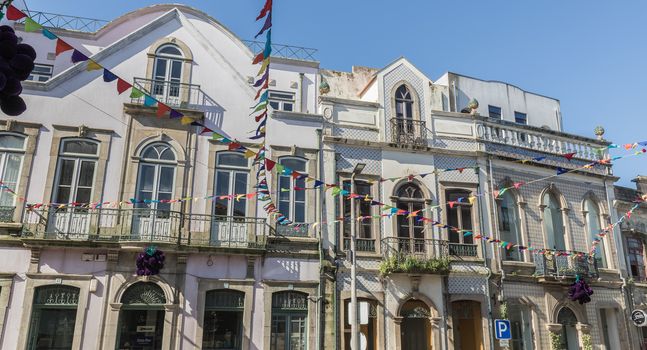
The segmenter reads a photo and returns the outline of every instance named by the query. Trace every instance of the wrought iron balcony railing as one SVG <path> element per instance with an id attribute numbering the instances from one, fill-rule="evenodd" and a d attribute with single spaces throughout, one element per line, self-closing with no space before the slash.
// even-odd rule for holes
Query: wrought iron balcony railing
<path id="1" fill-rule="evenodd" d="M 416 120 L 405 118 L 393 118 L 390 120 L 391 128 L 390 142 L 394 143 L 407 145 L 424 146 L 428 145 L 426 122 L 424 121 Z"/>
<path id="2" fill-rule="evenodd" d="M 22 238 L 74 241 L 123 242 L 148 242 L 210 247 L 237 248 L 252 248 L 259 249 L 265 247 L 265 238 L 268 228 L 264 218 L 231 217 L 211 215 L 184 214 L 174 211 L 139 208 L 117 209 L 99 208 L 93 209 L 76 207 L 54 208 L 56 207 L 26 210 L 23 221 Z"/>
<path id="3" fill-rule="evenodd" d="M 381 244 L 382 252 L 386 258 L 396 257 L 399 259 L 411 256 L 421 259 L 435 259 L 448 257 L 448 246 L 447 241 L 434 239 L 426 239 L 395 237 L 388 237 L 381 240 Z"/>
<path id="4" fill-rule="evenodd" d="M 207 99 L 199 85 L 182 83 L 162 80 L 156 80 L 144 78 L 134 78 L 134 86 L 139 89 L 147 93 L 159 101 L 169 106 L 174 107 L 200 110 L 202 106 L 207 105 Z M 132 103 L 142 104 L 146 101 L 144 97 L 132 99 Z"/>
<path id="5" fill-rule="evenodd" d="M 466 257 L 477 257 L 478 255 L 477 245 L 475 244 L 450 243 L 449 244 L 449 253 L 451 256 Z"/>
<path id="6" fill-rule="evenodd" d="M 31 18 L 45 27 L 61 29 L 84 32 L 95 32 L 110 22 L 106 20 L 96 19 L 58 14 L 56 14 L 38 11 L 25 11 Z M 20 19 L 18 23 L 24 23 L 24 19 Z"/>
<path id="7" fill-rule="evenodd" d="M 357 238 L 356 241 L 356 250 L 359 252 L 374 252 L 376 251 L 375 242 L 376 240 L 372 238 Z M 344 238 L 344 242 L 343 244 L 344 250 L 350 250 L 351 243 L 351 239 L 349 238 Z"/>
<path id="8" fill-rule="evenodd" d="M 309 237 L 309 233 L 308 235 L 310 225 L 306 223 L 298 223 L 300 224 L 288 225 L 280 225 L 278 224 L 275 226 L 274 235 L 278 236 L 291 237 Z"/>
<path id="9" fill-rule="evenodd" d="M 535 272 L 535 276 L 568 277 L 573 277 L 579 274 L 580 275 L 588 277 L 598 277 L 598 268 L 596 259 L 590 258 L 588 254 L 582 252 L 583 256 L 558 256 L 551 254 L 533 254 L 536 271 Z"/>
<path id="10" fill-rule="evenodd" d="M 316 61 L 315 55 L 318 50 L 313 48 L 309 48 L 303 47 L 293 46 L 278 44 L 272 44 L 272 57 L 278 57 L 298 60 L 309 61 Z M 253 53 L 257 53 L 265 49 L 265 42 L 247 40 L 243 40 L 243 42 Z"/>
<path id="11" fill-rule="evenodd" d="M 4 223 L 8 223 L 13 222 L 13 219 L 15 211 L 15 207 L 13 206 L 0 206 L 0 222 Z"/>

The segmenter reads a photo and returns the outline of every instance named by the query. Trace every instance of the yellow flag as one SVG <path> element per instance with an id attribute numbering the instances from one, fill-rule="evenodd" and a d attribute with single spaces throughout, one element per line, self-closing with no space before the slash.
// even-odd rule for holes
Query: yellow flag
<path id="1" fill-rule="evenodd" d="M 92 60 L 88 60 L 86 71 L 88 71 L 99 70 L 103 68 L 103 67 L 94 61 Z"/>
<path id="2" fill-rule="evenodd" d="M 474 196 L 469 196 L 468 199 L 469 203 L 473 205 L 476 199 L 476 197 Z"/>
<path id="3" fill-rule="evenodd" d="M 264 59 L 258 73 L 257 72 L 257 76 L 259 76 L 264 73 L 266 69 L 270 62 L 270 58 L 269 57 L 265 59 Z"/>
<path id="4" fill-rule="evenodd" d="M 193 118 L 185 116 L 183 116 L 180 121 L 181 121 L 181 124 L 184 125 L 190 124 L 194 121 Z"/>
<path id="5" fill-rule="evenodd" d="M 244 154 L 245 159 L 246 158 L 250 158 L 256 155 L 257 154 L 253 151 L 249 149 L 247 149 Z"/>

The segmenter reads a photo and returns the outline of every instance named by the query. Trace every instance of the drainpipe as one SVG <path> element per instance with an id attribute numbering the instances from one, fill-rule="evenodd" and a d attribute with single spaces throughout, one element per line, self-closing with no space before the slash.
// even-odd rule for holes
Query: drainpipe
<path id="1" fill-rule="evenodd" d="M 455 80 L 452 80 L 453 95 L 454 99 L 454 112 L 458 112 L 457 103 L 456 87 L 456 83 Z"/>
<path id="2" fill-rule="evenodd" d="M 317 312 L 316 334 L 318 338 L 316 344 L 316 350 L 318 350 L 322 348 L 324 336 L 322 330 L 322 319 L 325 320 L 325 312 L 322 312 L 325 292 L 324 288 L 325 278 L 323 268 L 323 247 L 322 243 L 323 237 L 323 227 L 327 225 L 320 224 L 318 232 L 319 268 L 319 278 L 320 278 L 318 291 Z M 318 138 L 319 154 L 319 160 L 318 164 L 319 170 L 319 179 L 324 182 L 323 157 L 323 129 L 325 121 L 322 121 L 322 128 L 316 130 Z M 326 186 L 320 186 L 319 193 L 319 222 L 324 222 L 323 218 L 325 213 L 324 199 L 324 194 L 323 190 Z M 303 80 L 303 73 L 300 73 L 301 83 Z M 300 86 L 300 94 L 301 92 L 301 84 Z"/>
<path id="3" fill-rule="evenodd" d="M 627 324 L 626 331 L 631 348 L 632 333 L 630 328 L 631 324 L 626 321 L 631 319 L 631 312 L 634 307 L 634 303 L 632 291 L 628 287 L 627 279 L 624 274 L 627 272 L 626 261 L 623 261 L 619 258 L 617 258 L 618 263 L 619 275 L 622 282 L 621 289 L 623 296 L 627 301 L 625 304 L 629 306 L 623 310 L 625 317 L 625 324 Z M 610 201 L 607 180 L 604 181 L 606 199 L 609 212 L 610 215 L 615 210 Z M 617 235 L 614 231 L 614 242 L 616 246 L 616 252 L 620 252 L 621 248 L 624 253 L 624 250 L 621 239 L 621 232 Z"/>
<path id="4" fill-rule="evenodd" d="M 303 90 L 304 74 L 302 71 L 300 74 L 299 72 L 299 77 L 298 96 L 298 100 L 299 112 L 304 112 L 303 103 Z M 307 113 L 307 108 L 305 108 L 305 109 Z M 322 127 L 323 129 L 323 124 Z"/>
<path id="5" fill-rule="evenodd" d="M 499 226 L 498 218 L 498 214 L 496 201 L 493 197 L 491 203 L 493 215 L 493 220 L 494 226 L 490 221 L 490 232 L 494 233 L 496 227 L 497 234 L 497 238 L 500 239 L 498 230 Z M 501 288 L 500 292 L 501 300 L 504 300 L 505 291 L 504 290 L 504 281 L 506 277 L 506 274 L 503 268 L 502 258 L 497 260 L 499 265 L 499 269 L 501 274 Z M 489 172 L 488 177 L 490 193 L 494 193 L 493 181 L 494 183 L 491 158 L 489 156 L 488 161 Z"/>
<path id="6" fill-rule="evenodd" d="M 490 279 L 492 275 L 492 271 L 489 265 L 488 261 L 486 245 L 485 244 L 481 244 L 484 261 L 484 267 L 487 271 L 486 282 L 486 294 L 488 309 L 488 328 L 493 329 L 492 320 L 492 303 L 490 295 Z M 479 205 L 479 218 L 481 225 L 483 222 L 483 211 L 486 207 L 485 208 Z M 494 350 L 495 346 L 493 337 L 488 336 L 490 343 L 490 349 Z M 480 192 L 480 183 L 481 171 L 479 167 L 478 179 L 477 192 Z M 490 230 L 492 230 L 492 221 L 488 220 L 490 226 Z"/>

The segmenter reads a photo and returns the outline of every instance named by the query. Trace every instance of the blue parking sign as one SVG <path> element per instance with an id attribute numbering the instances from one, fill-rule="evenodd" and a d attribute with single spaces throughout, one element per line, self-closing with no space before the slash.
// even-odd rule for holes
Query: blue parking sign
<path id="1" fill-rule="evenodd" d="M 495 335 L 496 339 L 511 339 L 511 332 L 510 321 L 508 320 L 496 319 L 495 322 Z"/>

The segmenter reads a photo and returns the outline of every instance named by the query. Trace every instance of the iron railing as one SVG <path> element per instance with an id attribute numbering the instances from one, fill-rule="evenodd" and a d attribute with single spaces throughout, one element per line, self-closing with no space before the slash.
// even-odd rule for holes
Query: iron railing
<path id="1" fill-rule="evenodd" d="M 451 256 L 466 257 L 477 257 L 478 255 L 477 245 L 475 244 L 452 243 L 449 243 L 449 253 Z"/>
<path id="2" fill-rule="evenodd" d="M 189 235 L 183 242 L 188 245 L 195 246 L 223 247 L 232 248 L 262 248 L 265 246 L 268 227 L 264 218 L 240 217 L 235 217 L 215 215 L 207 215 L 191 214 L 185 216 L 188 224 Z"/>
<path id="3" fill-rule="evenodd" d="M 134 86 L 150 95 L 160 102 L 172 107 L 195 109 L 205 105 L 207 101 L 199 85 L 182 83 L 162 80 L 158 80 L 136 77 L 134 80 Z M 131 99 L 131 103 L 141 104 L 145 104 L 145 97 Z"/>
<path id="4" fill-rule="evenodd" d="M 376 251 L 375 242 L 376 240 L 372 238 L 357 238 L 356 241 L 356 250 L 360 252 L 374 252 Z M 350 250 L 351 243 L 351 239 L 349 238 L 344 238 L 344 242 L 343 244 L 344 250 Z"/>
<path id="5" fill-rule="evenodd" d="M 13 206 L 0 206 L 0 222 L 4 223 L 8 223 L 13 222 L 14 213 L 15 211 L 15 207 Z"/>
<path id="6" fill-rule="evenodd" d="M 311 61 L 316 61 L 315 55 L 318 50 L 313 48 L 309 48 L 296 46 L 292 46 L 279 44 L 272 44 L 272 57 L 278 57 L 298 60 Z M 253 53 L 257 53 L 264 50 L 265 46 L 264 42 L 249 40 L 241 40 Z"/>
<path id="7" fill-rule="evenodd" d="M 598 277 L 598 271 L 597 260 L 584 253 L 578 253 L 578 255 L 563 255 L 559 256 L 554 254 L 533 254 L 535 266 L 535 276 L 572 277 L 578 275 L 589 277 Z"/>
<path id="8" fill-rule="evenodd" d="M 391 128 L 391 143 L 420 146 L 427 146 L 427 130 L 425 121 L 416 120 L 405 118 L 393 118 L 390 120 Z"/>
<path id="9" fill-rule="evenodd" d="M 263 218 L 243 218 L 212 215 L 185 214 L 175 211 L 135 208 L 122 209 L 67 207 L 62 208 L 50 207 L 51 208 L 26 209 L 23 221 L 22 238 L 74 241 L 139 242 L 164 243 L 195 246 L 235 248 L 252 248 L 259 249 L 264 247 L 268 226 Z"/>
<path id="10" fill-rule="evenodd" d="M 25 11 L 32 19 L 45 27 L 85 32 L 95 32 L 110 22 L 106 20 L 96 19 L 83 17 L 73 16 L 36 11 Z M 20 19 L 17 23 L 24 23 L 24 19 Z"/>
<path id="11" fill-rule="evenodd" d="M 396 257 L 399 259 L 405 258 L 411 256 L 421 259 L 433 259 L 444 258 L 448 256 L 448 246 L 445 240 L 398 237 L 388 237 L 382 239 L 381 242 L 382 252 L 386 258 Z"/>

